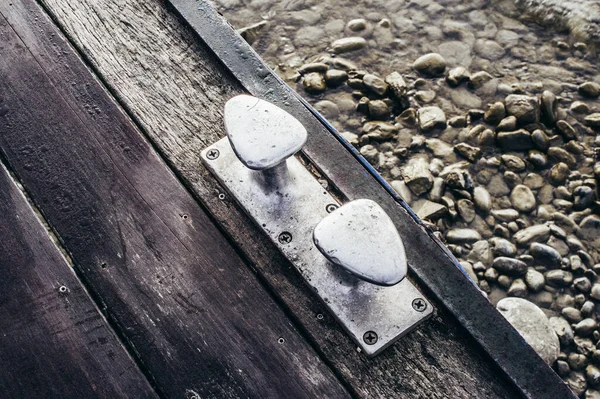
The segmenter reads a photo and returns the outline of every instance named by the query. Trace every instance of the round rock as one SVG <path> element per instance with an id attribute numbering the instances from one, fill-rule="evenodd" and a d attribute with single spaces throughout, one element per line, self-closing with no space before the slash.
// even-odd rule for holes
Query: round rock
<path id="1" fill-rule="evenodd" d="M 444 59 L 440 54 L 434 53 L 429 53 L 418 58 L 413 64 L 413 68 L 421 74 L 427 76 L 438 76 L 443 74 L 446 67 L 446 63 Z"/>
<path id="2" fill-rule="evenodd" d="M 500 312 L 519 333 L 532 348 L 550 365 L 554 363 L 558 357 L 560 349 L 559 339 L 546 316 L 542 310 L 534 304 L 524 299 L 518 298 L 504 298 L 498 302 L 497 308 Z"/>
<path id="3" fill-rule="evenodd" d="M 514 208 L 522 212 L 530 212 L 535 209 L 536 205 L 535 197 L 531 190 L 526 185 L 519 184 L 513 188 L 510 197 L 511 202 Z"/>

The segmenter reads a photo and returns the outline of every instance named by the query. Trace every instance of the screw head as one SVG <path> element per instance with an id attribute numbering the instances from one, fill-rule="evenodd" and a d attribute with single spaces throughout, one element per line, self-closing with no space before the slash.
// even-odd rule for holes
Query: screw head
<path id="1" fill-rule="evenodd" d="M 215 149 L 209 149 L 206 154 L 206 158 L 210 160 L 214 160 L 218 158 L 220 154 L 219 150 Z"/>
<path id="2" fill-rule="evenodd" d="M 366 331 L 363 336 L 363 340 L 366 344 L 371 345 L 375 344 L 378 340 L 378 335 L 373 331 Z"/>
<path id="3" fill-rule="evenodd" d="M 421 298 L 417 298 L 412 301 L 412 305 L 413 309 L 419 312 L 423 312 L 426 310 L 427 306 L 426 302 Z"/>
<path id="4" fill-rule="evenodd" d="M 278 241 L 282 244 L 289 244 L 292 240 L 292 234 L 286 231 L 283 232 L 278 235 Z"/>
<path id="5" fill-rule="evenodd" d="M 326 206 L 326 210 L 329 214 L 330 213 L 334 211 L 340 207 L 336 204 L 331 203 L 333 204 L 329 204 Z"/>

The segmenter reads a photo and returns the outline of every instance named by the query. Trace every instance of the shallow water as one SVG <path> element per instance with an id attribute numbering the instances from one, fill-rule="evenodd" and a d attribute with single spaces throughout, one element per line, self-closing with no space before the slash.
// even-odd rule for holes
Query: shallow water
<path id="1" fill-rule="evenodd" d="M 219 9 L 238 30 L 259 23 L 244 34 L 270 66 L 333 124 L 368 159 L 417 212 L 442 238 L 494 304 L 508 296 L 523 297 L 539 306 L 555 325 L 567 326 L 570 333 L 560 332 L 560 353 L 553 365 L 578 394 L 594 395 L 600 381 L 600 351 L 595 349 L 600 339 L 597 323 L 600 288 L 596 275 L 600 270 L 600 222 L 596 188 L 600 169 L 596 154 L 600 142 L 588 116 L 599 112 L 598 99 L 582 96 L 579 86 L 586 82 L 600 83 L 595 48 L 597 44 L 600 8 L 596 2 L 545 0 L 496 1 L 418 0 L 324 1 L 216 0 Z M 539 119 L 540 97 L 557 108 L 541 113 L 542 119 L 528 122 L 520 118 L 516 127 L 505 129 L 498 126 L 499 121 L 484 115 L 493 103 L 504 110 L 498 115 L 516 114 L 515 109 L 527 105 L 526 97 L 533 101 Z M 446 65 L 444 72 L 433 76 L 415 70 L 414 61 L 428 53 L 440 53 Z M 433 106 L 442 110 L 446 121 L 429 130 L 413 119 Z M 455 87 L 445 79 L 449 72 L 460 65 L 470 72 L 471 78 Z M 396 91 L 379 81 L 394 72 L 399 73 L 406 87 Z M 336 54 L 336 40 L 355 36 L 355 50 Z M 497 258 L 508 258 L 516 262 L 510 268 Z M 536 135 L 547 140 L 543 146 L 530 138 Z M 549 121 L 548 113 L 569 126 Z M 516 133 L 508 145 L 505 131 Z M 554 248 L 550 252 L 534 242 Z"/>

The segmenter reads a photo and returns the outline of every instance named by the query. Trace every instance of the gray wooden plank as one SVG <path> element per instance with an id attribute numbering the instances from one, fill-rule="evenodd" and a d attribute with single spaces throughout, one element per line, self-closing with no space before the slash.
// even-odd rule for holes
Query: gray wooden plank
<path id="1" fill-rule="evenodd" d="M 64 0 L 42 0 L 44 4 L 75 45 L 88 59 L 110 89 L 139 124 L 167 161 L 228 232 L 298 319 L 329 361 L 361 397 L 401 397 L 512 397 L 517 395 L 509 382 L 449 313 L 441 308 L 435 318 L 405 338 L 391 349 L 375 359 L 366 359 L 355 351 L 352 343 L 328 315 L 322 320 L 314 317 L 324 310 L 289 265 L 282 267 L 283 260 L 239 209 L 227 199 L 221 201 L 217 195 L 223 191 L 199 162 L 198 151 L 222 136 L 222 108 L 228 97 L 244 92 L 243 87 L 231 76 L 223 72 L 220 64 L 189 30 L 164 9 L 163 2 L 127 0 L 112 1 Z M 352 157 L 339 160 L 345 150 L 339 146 L 322 147 L 322 158 L 331 155 L 333 160 L 320 159 L 319 165 L 334 177 L 335 182 L 349 198 L 372 197 L 390 204 L 390 198 Z M 312 157 L 322 142 L 314 135 L 322 131 L 322 124 L 313 122 L 307 150 Z M 269 98 L 269 85 L 275 82 L 267 70 L 254 68 L 267 83 L 257 95 Z M 242 56 L 249 56 L 250 67 L 256 67 L 251 53 L 241 51 Z M 461 284 L 470 284 L 461 277 L 452 276 Z M 405 212 L 394 203 L 393 212 Z M 419 232 L 415 240 L 424 238 L 423 232 Z M 229 51 L 237 51 L 233 42 Z M 446 263 L 449 258 L 444 255 L 440 257 Z M 420 244 L 432 245 L 429 240 Z"/>
<path id="2" fill-rule="evenodd" d="M 4 167 L 0 165 L 0 254 L 0 379 L 0 396 L 13 399 L 38 397 L 83 398 L 157 398 L 145 377 L 119 341 L 93 302 L 23 195 Z"/>
<path id="3" fill-rule="evenodd" d="M 217 228 L 69 46 L 60 33 L 35 2 L 28 0 L 0 3 L 0 35 L 3 40 L 0 49 L 0 92 L 3 98 L 0 120 L 0 150 L 73 259 L 76 267 L 94 296 L 102 305 L 109 319 L 126 341 L 131 352 L 142 366 L 162 397 L 348 397 L 347 393 L 335 376 L 298 332 Z"/>

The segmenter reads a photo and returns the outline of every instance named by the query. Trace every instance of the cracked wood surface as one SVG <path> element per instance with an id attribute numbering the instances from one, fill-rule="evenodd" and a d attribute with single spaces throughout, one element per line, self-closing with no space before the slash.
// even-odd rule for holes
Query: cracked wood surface
<path id="1" fill-rule="evenodd" d="M 443 398 L 502 397 L 518 396 L 511 383 L 449 314 L 440 308 L 437 315 L 378 357 L 370 360 L 358 353 L 350 340 L 305 286 L 299 276 L 244 214 L 229 199 L 221 200 L 217 196 L 224 191 L 202 165 L 199 159 L 200 150 L 223 136 L 222 109 L 227 98 L 245 92 L 238 82 L 226 72 L 210 52 L 169 9 L 164 1 L 124 0 L 41 0 L 46 8 L 163 156 L 196 197 L 211 213 L 251 261 L 253 266 L 284 302 L 292 314 L 318 346 L 329 363 L 359 397 Z M 382 197 L 381 191 L 373 190 L 374 181 L 357 169 L 357 163 L 342 163 L 347 159 L 337 153 L 346 151 L 313 134 L 309 138 L 306 153 L 333 176 L 336 184 L 350 197 Z M 406 238 L 409 261 L 422 261 L 417 249 L 432 245 L 427 236 L 413 228 L 414 237 Z M 431 268 L 444 256 L 439 254 L 431 262 Z M 320 313 L 326 314 L 322 321 L 315 317 Z M 398 205 L 394 212 L 404 212 Z M 408 214 L 399 218 L 405 221 Z"/>
<path id="2" fill-rule="evenodd" d="M 321 360 L 210 219 L 74 52 L 62 35 L 33 0 L 14 0 L 0 3 L 0 152 L 74 261 L 74 266 L 91 294 L 104 310 L 108 319 L 161 397 L 185 398 L 236 397 L 349 397 L 348 393 L 328 366 Z M 118 391 L 103 397 L 144 397 L 143 387 L 123 393 Z M 63 369 L 76 377 L 88 369 L 72 365 Z M 124 373 L 115 361 L 113 373 Z M 111 385 L 101 388 L 110 393 Z M 82 397 L 89 397 L 82 386 Z"/>

